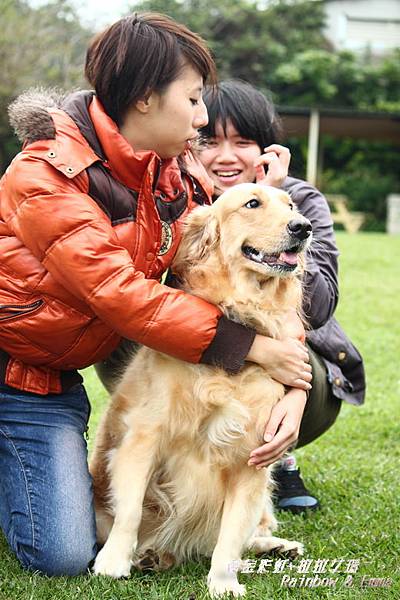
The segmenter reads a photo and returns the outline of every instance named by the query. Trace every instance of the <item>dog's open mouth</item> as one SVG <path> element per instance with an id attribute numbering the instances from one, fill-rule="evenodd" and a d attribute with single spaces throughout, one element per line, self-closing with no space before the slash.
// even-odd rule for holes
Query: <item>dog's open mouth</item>
<path id="1" fill-rule="evenodd" d="M 292 271 L 298 266 L 298 254 L 301 250 L 301 246 L 294 246 L 282 252 L 274 254 L 268 254 L 262 251 L 247 245 L 242 245 L 242 252 L 245 257 L 250 260 L 261 265 L 266 265 L 269 267 L 287 271 Z"/>

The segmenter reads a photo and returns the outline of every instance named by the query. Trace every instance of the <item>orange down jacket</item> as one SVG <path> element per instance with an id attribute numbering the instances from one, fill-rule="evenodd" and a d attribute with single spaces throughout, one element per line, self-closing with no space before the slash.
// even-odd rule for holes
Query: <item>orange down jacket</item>
<path id="1" fill-rule="evenodd" d="M 72 384 L 74 371 L 103 359 L 116 347 L 122 336 L 188 361 L 218 363 L 233 371 L 239 369 L 255 335 L 222 316 L 217 308 L 200 299 L 161 284 L 160 278 L 170 264 L 180 240 L 182 223 L 188 211 L 209 198 L 210 190 L 205 176 L 193 167 L 183 174 L 176 160 L 161 161 L 153 152 L 134 153 L 92 92 L 79 92 L 67 98 L 61 109 L 49 98 L 20 98 L 12 115 L 14 125 L 25 140 L 24 148 L 13 160 L 0 184 L 0 342 L 2 381 L 11 386 L 34 393 L 60 393 Z M 239 354 L 226 353 L 225 347 L 239 348 Z"/>

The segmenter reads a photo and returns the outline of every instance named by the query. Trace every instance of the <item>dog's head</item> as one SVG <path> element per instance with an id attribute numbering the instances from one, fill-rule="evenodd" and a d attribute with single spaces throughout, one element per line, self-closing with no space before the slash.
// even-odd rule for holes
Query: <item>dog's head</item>
<path id="1" fill-rule="evenodd" d="M 249 271 L 257 275 L 258 280 L 273 277 L 285 277 L 299 273 L 302 267 L 301 255 L 310 243 L 312 235 L 311 223 L 299 213 L 287 193 L 276 188 L 253 184 L 240 184 L 223 193 L 213 205 L 197 209 L 189 216 L 181 245 L 174 262 L 174 269 L 178 275 L 196 265 L 214 260 L 213 256 L 218 255 L 218 260 L 229 270 Z"/>

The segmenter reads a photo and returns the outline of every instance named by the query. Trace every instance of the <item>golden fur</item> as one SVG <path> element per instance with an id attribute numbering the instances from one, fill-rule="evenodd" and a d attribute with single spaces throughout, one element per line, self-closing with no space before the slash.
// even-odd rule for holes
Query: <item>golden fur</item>
<path id="1" fill-rule="evenodd" d="M 91 465 L 94 484 L 98 538 L 104 545 L 95 562 L 94 572 L 119 577 L 128 575 L 132 565 L 146 565 L 146 558 L 154 557 L 159 569 L 198 555 L 212 556 L 208 585 L 213 598 L 230 590 L 236 597 L 246 592 L 230 565 L 248 548 L 261 553 L 275 549 L 294 554 L 302 553 L 302 544 L 273 537 L 270 533 L 276 525 L 271 504 L 271 468 L 258 470 L 247 465 L 250 452 L 263 443 L 264 429 L 273 406 L 284 395 L 284 386 L 270 378 L 260 366 L 247 362 L 238 374 L 230 375 L 220 368 L 199 364 L 191 364 L 143 347 L 132 360 L 116 389 L 99 429 Z M 211 206 L 199 208 L 189 216 L 182 241 L 173 266 L 184 290 L 219 306 L 228 317 L 255 329 L 259 333 L 277 338 L 285 337 L 285 312 L 301 308 L 301 254 L 297 266 L 279 269 L 270 258 L 261 263 L 259 257 L 277 256 L 296 245 L 300 253 L 308 241 L 295 239 L 288 228 L 288 222 L 308 223 L 294 208 L 287 194 L 279 190 L 253 184 L 242 184 L 225 193 Z"/>

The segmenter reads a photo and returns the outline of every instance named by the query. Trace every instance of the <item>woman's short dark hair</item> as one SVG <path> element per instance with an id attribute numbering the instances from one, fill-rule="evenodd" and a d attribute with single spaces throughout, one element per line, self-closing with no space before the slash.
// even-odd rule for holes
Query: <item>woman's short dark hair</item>
<path id="1" fill-rule="evenodd" d="M 243 138 L 256 141 L 261 151 L 267 146 L 274 143 L 279 143 L 282 135 L 282 128 L 280 119 L 271 100 L 249 83 L 239 80 L 232 79 L 219 82 L 216 86 L 206 88 L 203 96 L 208 112 L 209 120 L 207 126 L 201 129 L 201 135 L 206 138 L 215 136 L 215 127 L 217 122 L 221 122 L 224 132 L 226 131 L 227 121 L 231 121 L 234 127 Z"/>
<path id="2" fill-rule="evenodd" d="M 197 70 L 205 83 L 208 79 L 213 84 L 216 79 L 216 71 L 214 61 L 204 40 L 185 26 L 164 15 L 156 13 L 135 13 L 118 21 L 94 38 L 87 52 L 85 70 L 85 74 L 109 116 L 120 126 L 123 121 L 124 115 L 135 102 L 145 97 L 154 91 L 161 94 L 170 83 L 178 78 L 183 67 L 188 64 Z"/>

